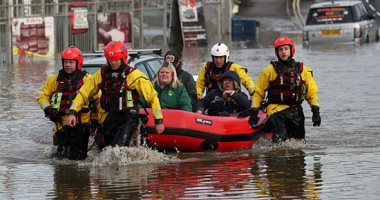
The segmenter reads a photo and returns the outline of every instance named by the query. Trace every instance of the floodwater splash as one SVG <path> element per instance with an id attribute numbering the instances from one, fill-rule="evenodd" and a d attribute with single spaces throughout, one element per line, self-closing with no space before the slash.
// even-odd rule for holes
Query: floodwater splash
<path id="1" fill-rule="evenodd" d="M 252 149 L 256 151 L 261 151 L 277 149 L 313 149 L 318 147 L 312 145 L 308 143 L 303 139 L 291 139 L 275 144 L 271 142 L 271 139 L 260 138 L 253 146 Z"/>
<path id="2" fill-rule="evenodd" d="M 175 156 L 171 156 L 157 151 L 149 148 L 138 146 L 140 147 L 121 147 L 118 146 L 114 147 L 107 147 L 102 150 L 99 155 L 94 157 L 93 164 L 94 166 L 117 165 L 122 166 L 130 164 L 158 163 L 178 162 L 180 160 Z"/>
<path id="3" fill-rule="evenodd" d="M 57 152 L 57 147 L 53 145 L 48 146 L 50 147 L 45 148 L 43 153 L 42 154 L 42 158 L 48 159 L 49 158 L 53 158 L 55 153 Z"/>

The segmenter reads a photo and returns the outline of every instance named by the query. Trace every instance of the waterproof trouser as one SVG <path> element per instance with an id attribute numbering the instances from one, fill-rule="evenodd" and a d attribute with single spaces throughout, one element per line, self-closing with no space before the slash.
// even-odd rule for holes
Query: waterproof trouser
<path id="1" fill-rule="evenodd" d="M 130 141 L 134 133 L 135 128 L 138 126 L 139 122 L 139 115 L 131 115 L 130 113 L 126 112 L 116 112 L 113 117 L 110 124 L 107 126 L 101 128 L 99 134 L 101 134 L 104 139 L 104 145 L 98 147 L 101 149 L 105 147 L 106 146 L 129 146 Z"/>
<path id="2" fill-rule="evenodd" d="M 74 127 L 70 127 L 66 126 L 54 134 L 53 139 L 53 144 L 57 146 L 57 153 L 61 156 L 73 160 L 82 160 L 86 159 L 89 139 L 90 133 L 90 126 L 87 124 L 81 124 Z"/>
<path id="3" fill-rule="evenodd" d="M 273 134 L 272 142 L 278 142 L 273 140 L 277 140 L 280 138 L 285 141 L 287 139 L 293 138 L 298 139 L 305 139 L 305 119 L 303 110 L 300 104 L 296 106 L 287 108 L 270 116 L 265 126 L 265 130 L 268 132 L 272 132 Z"/>

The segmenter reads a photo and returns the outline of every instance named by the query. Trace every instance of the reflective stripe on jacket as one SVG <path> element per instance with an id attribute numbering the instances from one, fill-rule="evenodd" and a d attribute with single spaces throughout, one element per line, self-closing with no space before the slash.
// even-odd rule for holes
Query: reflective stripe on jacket
<path id="1" fill-rule="evenodd" d="M 153 111 L 153 115 L 155 119 L 162 119 L 163 117 L 157 93 L 154 89 L 152 84 L 145 74 L 138 70 L 134 70 L 125 77 L 126 83 L 131 91 L 135 90 L 139 96 L 143 96 L 148 104 L 151 105 Z M 78 95 L 74 100 L 72 105 L 70 109 L 77 111 L 83 106 L 85 102 L 88 102 L 89 97 L 91 97 L 95 94 L 100 90 L 99 85 L 103 80 L 101 73 L 101 68 L 93 75 L 93 80 L 84 84 L 80 90 Z M 98 116 L 101 124 L 107 116 L 107 110 L 102 109 L 99 113 L 105 113 Z"/>
<path id="2" fill-rule="evenodd" d="M 58 84 L 57 80 L 58 78 L 58 74 L 56 74 L 49 77 L 48 78 L 45 83 L 40 92 L 39 96 L 37 100 L 42 110 L 43 110 L 48 106 L 52 106 L 51 103 L 52 98 L 54 94 L 57 90 Z M 62 115 L 61 122 L 57 123 L 55 127 L 54 126 L 54 131 L 60 130 L 66 123 L 67 117 L 69 117 L 65 114 L 66 115 Z M 89 123 L 90 121 L 90 113 L 88 112 L 86 113 L 81 113 L 81 118 L 80 122 L 83 123 Z M 83 81 L 84 85 L 87 82 L 91 82 L 92 78 L 92 75 L 88 74 L 87 74 L 83 77 Z M 83 105 L 85 106 L 83 107 L 88 107 L 88 103 L 87 103 Z M 80 111 L 80 109 L 77 110 Z"/>

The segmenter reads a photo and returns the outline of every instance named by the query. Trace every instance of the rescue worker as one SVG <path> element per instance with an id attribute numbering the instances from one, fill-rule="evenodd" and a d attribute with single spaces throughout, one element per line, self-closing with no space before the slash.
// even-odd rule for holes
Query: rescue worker
<path id="1" fill-rule="evenodd" d="M 151 106 L 155 122 L 155 127 L 158 134 L 162 133 L 164 129 L 162 112 L 157 94 L 148 78 L 140 71 L 129 66 L 127 60 L 128 50 L 124 43 L 120 41 L 111 41 L 106 46 L 104 50 L 104 54 L 107 60 L 107 64 L 102 66 L 95 74 L 91 82 L 86 82 L 80 90 L 69 111 L 70 115 L 67 120 L 67 125 L 73 127 L 75 126 L 77 119 L 75 115 L 92 96 L 101 90 L 100 104 L 101 108 L 99 112 L 99 121 L 101 125 L 100 132 L 104 138 L 104 144 L 99 144 L 101 149 L 105 146 L 128 146 L 135 128 L 139 125 L 139 116 L 138 101 L 140 96 L 143 96 L 147 103 Z"/>
<path id="2" fill-rule="evenodd" d="M 183 64 L 183 63 L 180 56 L 177 52 L 173 50 L 169 50 L 165 55 L 165 61 L 171 62 L 175 68 L 176 70 L 177 76 L 180 81 L 185 87 L 188 94 L 191 99 L 191 103 L 193 111 L 195 110 L 197 102 L 197 94 L 196 90 L 195 83 L 193 76 L 182 68 Z"/>
<path id="3" fill-rule="evenodd" d="M 213 116 L 229 116 L 250 108 L 251 103 L 247 95 L 241 91 L 240 84 L 240 79 L 237 73 L 233 71 L 227 71 L 218 81 L 219 88 L 215 89 L 210 92 L 203 98 L 199 101 L 198 106 L 196 113 L 201 114 L 205 113 L 207 110 L 207 114 Z"/>
<path id="4" fill-rule="evenodd" d="M 304 128 L 305 119 L 301 103 L 306 99 L 311 108 L 313 126 L 320 126 L 321 122 L 319 107 L 318 87 L 313 77 L 313 73 L 311 68 L 304 66 L 302 62 L 296 62 L 294 59 L 295 47 L 293 42 L 289 37 L 281 36 L 275 40 L 274 44 L 275 54 L 279 60 L 271 61 L 269 65 L 262 70 L 258 77 L 255 88 L 252 105 L 251 114 L 249 121 L 252 127 L 257 124 L 259 119 L 257 115 L 259 109 L 264 99 L 267 91 L 267 114 L 269 118 L 265 126 L 265 131 L 273 133 L 272 142 L 277 143 L 290 138 L 301 139 L 305 139 L 305 126 Z"/>
<path id="5" fill-rule="evenodd" d="M 217 43 L 212 47 L 210 52 L 211 54 L 212 61 L 207 63 L 202 66 L 198 74 L 198 78 L 196 82 L 197 97 L 199 101 L 201 99 L 205 89 L 207 94 L 209 92 L 213 89 L 217 89 L 218 87 L 217 81 L 225 72 L 229 70 L 234 71 L 238 74 L 242 84 L 244 85 L 248 92 L 251 97 L 254 92 L 254 83 L 247 73 L 247 69 L 243 67 L 238 64 L 229 61 L 229 56 L 230 52 L 226 44 L 221 43 Z"/>
<path id="6" fill-rule="evenodd" d="M 53 144 L 57 146 L 57 154 L 60 156 L 76 160 L 81 160 L 87 158 L 87 150 L 90 131 L 90 111 L 88 103 L 84 104 L 83 107 L 77 111 L 75 116 L 79 118 L 75 127 L 68 127 L 64 125 L 68 116 L 68 112 L 74 98 L 83 84 L 90 82 L 92 76 L 86 72 L 82 70 L 83 56 L 80 50 L 75 47 L 69 47 L 62 52 L 61 57 L 63 69 L 59 70 L 59 73 L 48 78 L 43 87 L 37 100 L 45 114 L 51 121 L 55 123 L 53 140 Z M 95 99 L 98 96 L 94 96 Z"/>

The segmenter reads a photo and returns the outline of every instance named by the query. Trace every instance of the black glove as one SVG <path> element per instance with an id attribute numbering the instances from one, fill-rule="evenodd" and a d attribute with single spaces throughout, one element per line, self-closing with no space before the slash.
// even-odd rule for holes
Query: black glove
<path id="1" fill-rule="evenodd" d="M 311 108 L 312 114 L 313 112 L 312 119 L 313 125 L 314 127 L 317 126 L 319 127 L 321 123 L 321 119 L 320 115 L 319 108 L 318 106 L 312 106 Z"/>
<path id="2" fill-rule="evenodd" d="M 52 122 L 58 122 L 61 118 L 59 114 L 59 113 L 58 109 L 54 109 L 50 106 L 47 106 L 44 110 L 45 116 L 49 118 Z"/>
<path id="3" fill-rule="evenodd" d="M 251 108 L 249 112 L 250 112 L 250 116 L 249 121 L 248 121 L 251 127 L 254 128 L 255 128 L 258 122 L 259 122 L 258 111 L 257 109 L 253 108 Z"/>

